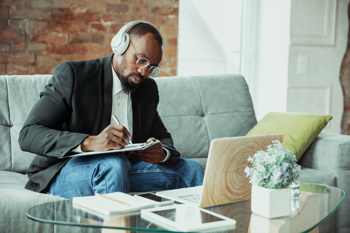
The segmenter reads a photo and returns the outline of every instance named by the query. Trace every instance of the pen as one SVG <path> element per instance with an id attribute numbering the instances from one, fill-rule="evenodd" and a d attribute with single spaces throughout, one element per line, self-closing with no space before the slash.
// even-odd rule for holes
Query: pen
<path id="1" fill-rule="evenodd" d="M 120 123 L 117 117 L 113 114 L 112 115 L 113 119 L 115 120 L 117 124 L 121 124 Z"/>
<path id="2" fill-rule="evenodd" d="M 120 204 L 127 205 L 129 205 L 127 203 L 123 202 L 108 196 L 101 194 L 97 193 L 96 195 L 107 199 L 113 201 L 114 201 Z"/>
<path id="3" fill-rule="evenodd" d="M 120 124 L 120 122 L 116 116 L 114 115 L 116 114 L 112 114 L 113 119 L 115 120 L 117 124 Z M 132 144 L 132 142 L 129 138 L 129 144 Z"/>

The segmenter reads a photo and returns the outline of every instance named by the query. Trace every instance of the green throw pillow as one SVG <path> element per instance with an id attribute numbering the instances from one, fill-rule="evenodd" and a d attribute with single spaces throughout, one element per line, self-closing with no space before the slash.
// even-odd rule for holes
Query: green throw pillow
<path id="1" fill-rule="evenodd" d="M 301 113 L 282 113 L 272 112 L 267 114 L 264 118 L 247 133 L 247 136 L 252 135 L 259 135 L 281 133 L 284 135 L 283 144 L 286 148 L 290 149 L 296 156 L 298 161 L 302 155 L 311 144 L 315 140 L 319 134 L 327 124 L 333 117 L 328 115 L 321 115 Z"/>
<path id="2" fill-rule="evenodd" d="M 329 194 L 330 192 L 330 190 L 325 186 L 316 184 L 306 183 L 302 183 L 301 181 L 300 185 L 300 189 L 301 191 L 314 193 L 321 194 Z"/>

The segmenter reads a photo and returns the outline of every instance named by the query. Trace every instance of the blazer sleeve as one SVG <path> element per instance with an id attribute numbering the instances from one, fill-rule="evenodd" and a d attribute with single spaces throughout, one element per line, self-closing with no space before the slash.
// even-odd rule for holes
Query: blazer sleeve
<path id="1" fill-rule="evenodd" d="M 66 121 L 68 121 L 72 111 L 70 104 L 74 82 L 74 77 L 72 69 L 69 63 L 62 63 L 55 69 L 54 74 L 42 93 L 40 94 L 40 98 L 31 111 L 19 135 L 19 143 L 22 150 L 50 157 L 60 157 L 65 155 L 74 148 L 78 146 L 88 135 L 69 131 L 64 126 Z"/>
<path id="2" fill-rule="evenodd" d="M 153 137 L 161 141 L 163 147 L 167 149 L 171 154 L 170 158 L 162 165 L 167 165 L 175 163 L 179 160 L 180 154 L 175 148 L 173 144 L 173 140 L 171 135 L 168 131 L 161 118 L 158 113 L 157 109 L 159 101 L 159 97 L 158 88 L 156 82 L 151 78 L 146 78 L 138 88 L 136 92 L 133 97 L 133 104 L 134 112 L 133 110 L 134 122 L 134 134 L 138 140 L 142 141 L 146 140 L 151 137 Z M 137 137 L 139 131 L 142 132 L 140 137 L 141 138 Z"/>
<path id="3" fill-rule="evenodd" d="M 161 142 L 163 147 L 167 149 L 171 154 L 170 158 L 165 162 L 162 164 L 167 165 L 168 165 L 176 163 L 179 159 L 180 158 L 180 154 L 176 149 L 173 144 L 172 136 L 171 135 L 167 130 L 160 117 L 157 111 L 154 125 L 155 133 L 154 131 L 155 138 L 157 138 Z"/>

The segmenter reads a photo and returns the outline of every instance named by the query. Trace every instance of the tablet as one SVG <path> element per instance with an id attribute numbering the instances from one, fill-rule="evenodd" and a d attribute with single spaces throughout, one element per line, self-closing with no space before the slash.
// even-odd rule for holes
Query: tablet
<path id="1" fill-rule="evenodd" d="M 144 193 L 140 194 L 135 194 L 134 196 L 150 202 L 151 203 L 158 206 L 165 205 L 173 204 L 174 202 L 174 200 L 172 200 L 165 198 L 159 196 L 153 193 Z"/>
<path id="2" fill-rule="evenodd" d="M 215 228 L 225 228 L 234 229 L 236 224 L 235 220 L 226 217 L 212 212 L 205 209 L 185 204 L 179 204 L 181 205 L 176 205 L 146 209 L 141 209 L 141 217 L 144 219 L 162 227 L 169 230 L 178 230 L 186 232 L 193 231 L 207 230 Z"/>

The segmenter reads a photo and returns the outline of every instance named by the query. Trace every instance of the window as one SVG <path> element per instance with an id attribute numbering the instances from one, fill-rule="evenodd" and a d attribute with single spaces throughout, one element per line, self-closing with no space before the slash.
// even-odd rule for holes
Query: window
<path id="1" fill-rule="evenodd" d="M 179 33 L 178 56 L 178 75 L 193 75 L 230 74 L 241 74 L 244 70 L 244 66 L 242 59 L 248 58 L 243 52 L 244 44 L 242 43 L 244 38 L 243 32 L 246 25 L 244 19 L 246 16 L 245 11 L 247 2 L 243 0 L 184 0 L 180 0 L 179 15 Z"/>

